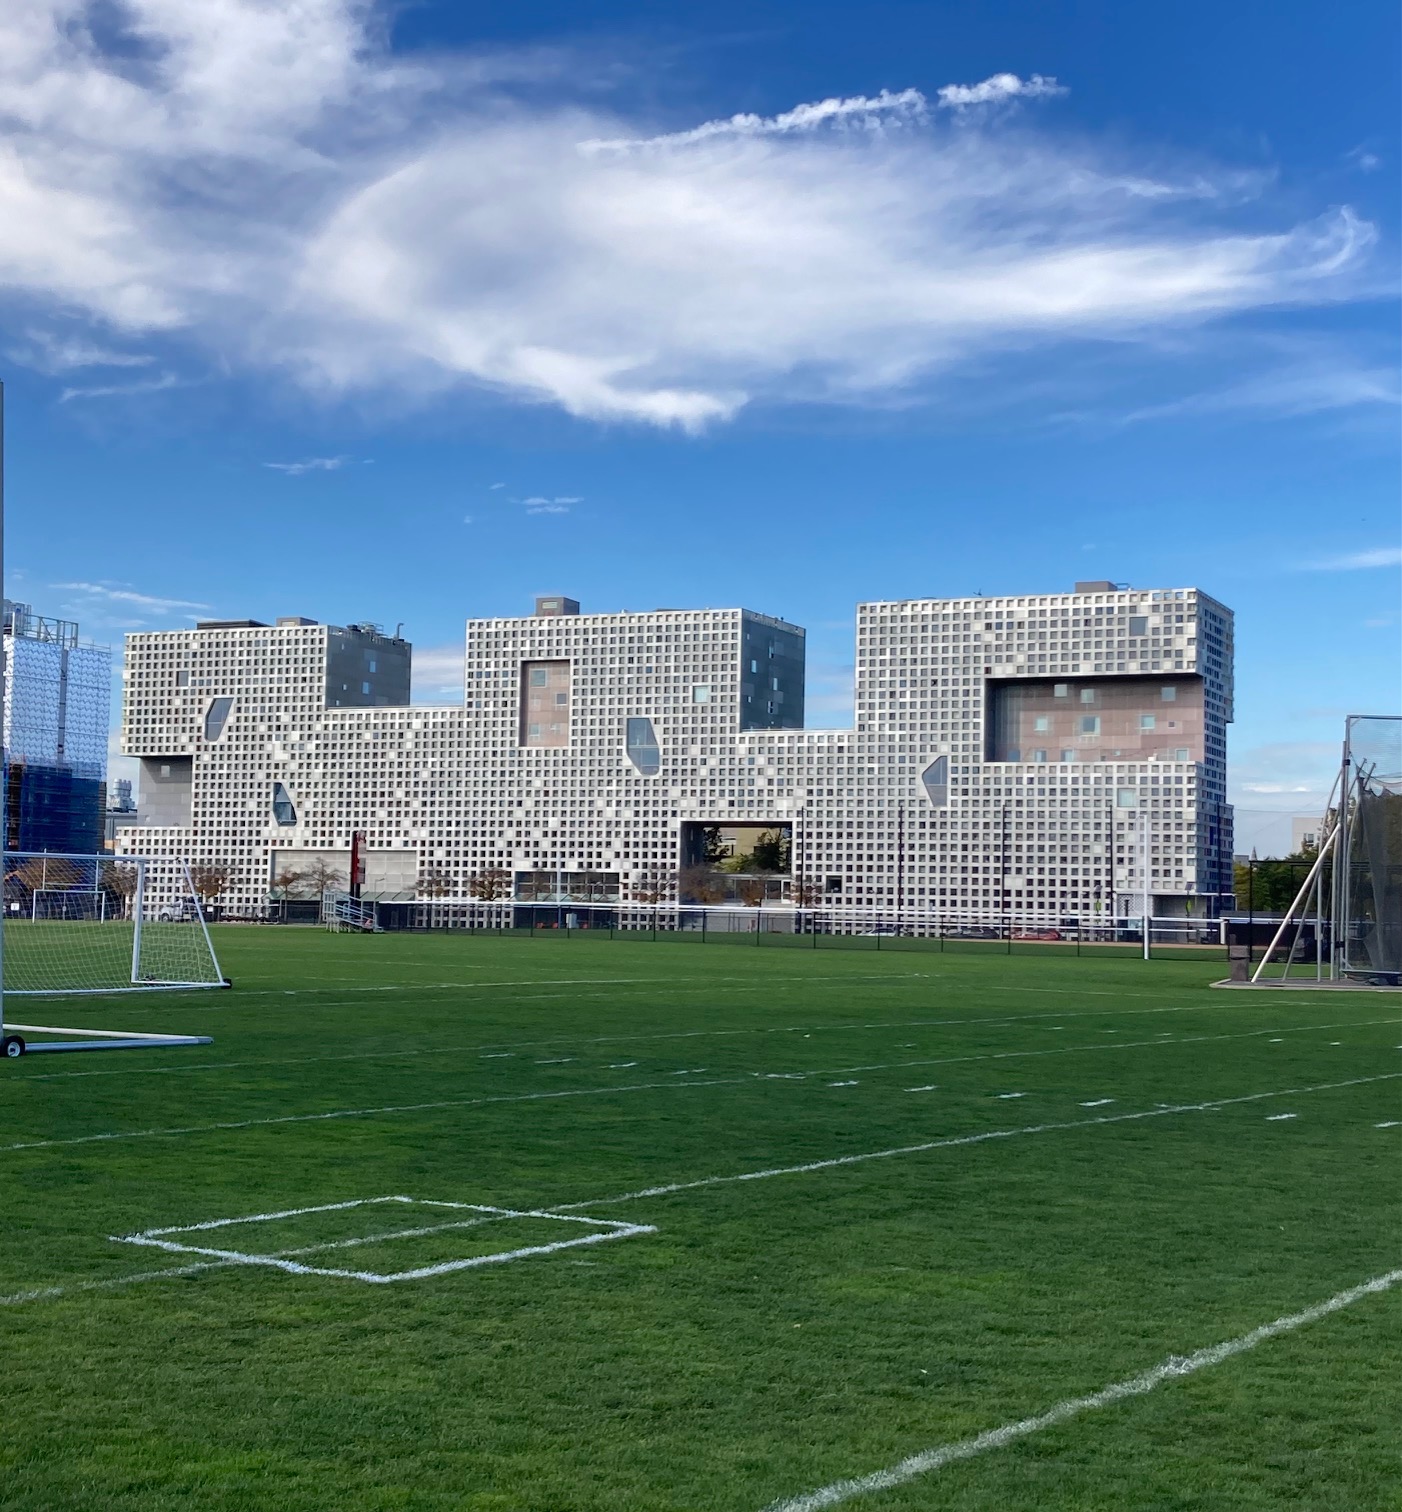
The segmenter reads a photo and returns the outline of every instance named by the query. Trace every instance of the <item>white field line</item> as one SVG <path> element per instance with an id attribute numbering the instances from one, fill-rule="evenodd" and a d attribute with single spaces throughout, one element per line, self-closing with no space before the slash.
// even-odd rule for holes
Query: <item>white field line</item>
<path id="1" fill-rule="evenodd" d="M 0 1153 L 149 1138 L 180 1137 L 208 1132 L 229 1131 L 251 1128 L 498 1104 L 612 1095 L 660 1089 L 675 1090 L 718 1085 L 729 1085 L 752 1080 L 751 1073 L 731 1078 L 679 1082 L 670 1079 L 662 1082 L 435 1100 L 414 1104 L 380 1106 L 217 1122 L 206 1124 L 116 1131 L 67 1138 L 17 1142 L 0 1147 Z"/>
<path id="2" fill-rule="evenodd" d="M 805 1034 L 910 1028 L 994 1026 L 1055 1019 L 1211 1012 L 1215 1004 L 1146 1009 L 1111 1009 L 995 1016 L 906 1020 L 887 1022 L 842 1022 L 829 1024 L 755 1025 L 712 1030 L 641 1032 L 583 1038 L 566 1036 L 522 1042 L 487 1041 L 469 1045 L 361 1051 L 331 1055 L 224 1062 L 193 1062 L 186 1060 L 170 1066 L 121 1067 L 100 1070 L 36 1073 L 18 1077 L 10 1085 L 22 1085 L 31 1081 L 119 1075 L 182 1074 L 205 1070 L 271 1067 L 369 1059 L 382 1061 L 423 1056 L 477 1053 L 484 1058 L 498 1058 L 519 1050 L 563 1046 L 581 1047 L 622 1042 L 662 1041 L 759 1035 Z M 1396 1019 L 1366 1022 L 1391 1023 Z"/>
<path id="3" fill-rule="evenodd" d="M 386 1105 L 193 1125 L 110 1132 L 66 1138 L 18 1142 L 0 1146 L 1 1153 L 143 1138 L 176 1137 L 207 1132 L 228 1131 L 265 1126 L 377 1116 L 514 1102 L 616 1094 L 681 1086 L 739 1085 L 752 1080 L 805 1080 L 855 1070 L 876 1070 L 1018 1058 L 1070 1055 L 1097 1051 L 1142 1048 L 1167 1048 L 1201 1041 L 1256 1037 L 1270 1029 L 1237 1034 L 1107 1043 L 1032 1051 L 987 1052 L 979 1055 L 878 1064 L 821 1071 L 773 1073 L 746 1071 L 736 1076 L 684 1083 L 671 1079 L 696 1074 L 689 1071 L 671 1072 L 667 1081 L 598 1088 L 568 1089 L 438 1100 L 405 1105 Z M 1336 1024 L 1304 1026 L 1300 1032 L 1341 1027 Z M 1023 1091 L 998 1094 L 1006 1098 L 1023 1097 Z M 1391 1020 L 1361 1022 L 1386 1023 Z"/>
<path id="4" fill-rule="evenodd" d="M 1236 1033 L 1186 1036 L 1166 1040 L 1160 1036 L 1151 1040 L 1103 1042 L 1078 1046 L 1059 1046 L 1049 1049 L 989 1052 L 961 1056 L 918 1059 L 892 1063 L 854 1065 L 802 1073 L 806 1076 L 840 1075 L 845 1073 L 1019 1058 L 1033 1058 L 1141 1048 L 1172 1048 L 1176 1046 L 1284 1034 L 1320 1031 L 1344 1027 L 1367 1027 L 1390 1023 L 1392 1019 L 1309 1025 L 1283 1028 L 1277 1027 Z M 1023 1093 L 1009 1093 L 1004 1096 L 1021 1096 Z"/>
<path id="5" fill-rule="evenodd" d="M 1401 1079 L 1402 1071 L 1330 1083 L 1268 1091 L 1202 1102 L 1168 1105 L 1145 1110 L 1073 1120 L 1044 1123 L 941 1138 L 913 1144 L 778 1167 L 665 1184 L 581 1202 L 552 1204 L 550 1210 L 559 1212 L 658 1197 L 721 1185 L 755 1181 L 832 1169 L 872 1161 L 1015 1138 L 1216 1110 L 1278 1097 L 1295 1096 Z"/>
<path id="6" fill-rule="evenodd" d="M 1066 1399 L 1040 1414 L 1004 1425 L 972 1437 L 920 1451 L 890 1467 L 769 1504 L 764 1512 L 819 1512 L 857 1497 L 889 1489 L 1058 1425 L 1080 1415 L 1149 1393 L 1166 1382 L 1181 1379 L 1253 1349 L 1262 1343 L 1318 1321 L 1365 1298 L 1385 1292 L 1402 1280 L 1402 1269 L 1396 1269 L 1359 1284 L 1300 1311 L 1280 1317 L 1236 1337 L 1183 1356 L 1172 1356 L 1148 1369 L 1088 1395 Z"/>
<path id="7" fill-rule="evenodd" d="M 474 1204 L 435 1202 L 426 1205 L 470 1210 L 486 1216 L 322 1243 L 269 1253 L 253 1253 L 179 1242 L 163 1236 L 196 1233 L 235 1226 L 266 1223 L 297 1216 L 390 1203 L 415 1204 L 417 1200 L 399 1194 L 219 1219 L 189 1225 L 154 1228 L 123 1236 L 110 1236 L 114 1242 L 161 1249 L 167 1252 L 205 1256 L 219 1263 L 269 1267 L 293 1274 L 326 1276 L 380 1284 L 428 1277 L 656 1231 L 652 1226 L 537 1210 L 514 1210 Z M 586 1226 L 595 1231 L 583 1236 L 450 1261 L 394 1273 L 359 1271 L 305 1265 L 292 1257 L 462 1229 L 512 1218 L 533 1218 Z"/>
<path id="8" fill-rule="evenodd" d="M 547 1216 L 563 1216 L 573 1210 L 644 1199 L 717 1186 L 837 1168 L 870 1161 L 1013 1138 L 1199 1112 L 1282 1096 L 1302 1096 L 1310 1093 L 1402 1078 L 1402 1071 L 1335 1083 L 1251 1094 L 1210 1102 L 1163 1106 L 1139 1112 L 981 1132 L 794 1165 L 672 1183 L 584 1201 L 554 1204 L 538 1211 Z M 51 1299 L 73 1292 L 103 1290 L 163 1277 L 182 1277 L 227 1264 L 249 1263 L 246 1256 L 94 1281 L 33 1289 L 0 1297 L 0 1306 Z"/>

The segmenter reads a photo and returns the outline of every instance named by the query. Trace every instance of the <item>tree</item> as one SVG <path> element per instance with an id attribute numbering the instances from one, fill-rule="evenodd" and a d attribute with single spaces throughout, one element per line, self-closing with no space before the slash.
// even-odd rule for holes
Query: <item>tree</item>
<path id="1" fill-rule="evenodd" d="M 757 879 L 747 879 L 738 883 L 737 892 L 741 902 L 746 906 L 757 907 L 762 904 L 765 894 L 765 887 L 763 882 Z"/>
<path id="2" fill-rule="evenodd" d="M 191 866 L 190 873 L 191 883 L 198 897 L 207 905 L 211 903 L 223 893 L 229 883 L 230 873 L 228 868 L 214 863 L 202 863 Z"/>
<path id="3" fill-rule="evenodd" d="M 438 898 L 448 896 L 453 892 L 453 882 L 450 872 L 439 863 L 426 863 L 420 871 L 416 886 L 416 890 L 419 896 L 427 898 Z"/>
<path id="4" fill-rule="evenodd" d="M 721 902 L 725 894 L 725 887 L 711 868 L 704 865 L 692 865 L 682 869 L 678 876 L 678 897 L 685 902 L 706 905 Z"/>
<path id="5" fill-rule="evenodd" d="M 762 873 L 787 873 L 791 866 L 791 847 L 789 833 L 781 828 L 763 831 L 756 841 L 751 854 L 755 870 Z"/>
<path id="6" fill-rule="evenodd" d="M 139 880 L 139 870 L 136 865 L 118 861 L 105 874 L 105 885 L 107 890 L 120 904 L 120 911 L 123 918 L 129 917 Z"/>
<path id="7" fill-rule="evenodd" d="M 1316 850 L 1307 848 L 1283 859 L 1269 858 L 1248 863 L 1238 862 L 1233 869 L 1237 911 L 1270 914 L 1284 913 L 1289 909 L 1317 856 Z M 1325 889 L 1327 893 L 1328 880 L 1326 876 Z"/>
<path id="8" fill-rule="evenodd" d="M 473 875 L 468 881 L 467 888 L 469 895 L 474 899 L 487 902 L 497 901 L 510 895 L 512 878 L 510 873 L 500 868 L 487 868 Z"/>
<path id="9" fill-rule="evenodd" d="M 326 857 L 321 855 L 312 855 L 303 868 L 301 874 L 305 884 L 312 895 L 318 898 L 327 891 L 343 890 L 345 886 L 345 873 Z"/>
<path id="10" fill-rule="evenodd" d="M 707 825 L 701 830 L 702 861 L 709 866 L 714 866 L 726 858 L 730 851 L 722 839 L 721 827 L 717 825 Z"/>
<path id="11" fill-rule="evenodd" d="M 677 873 L 664 866 L 655 863 L 642 869 L 635 874 L 630 890 L 633 898 L 640 903 L 655 905 L 665 902 L 675 894 L 678 881 Z"/>
<path id="12" fill-rule="evenodd" d="M 793 903 L 800 908 L 811 908 L 819 905 L 823 898 L 823 891 L 816 882 L 805 879 L 795 879 L 791 885 L 790 896 Z"/>
<path id="13" fill-rule="evenodd" d="M 77 865 L 61 857 L 31 856 L 21 863 L 10 876 L 10 880 L 17 883 L 30 893 L 47 888 L 65 889 L 75 886 L 80 879 L 80 873 Z"/>
<path id="14" fill-rule="evenodd" d="M 301 871 L 291 866 L 284 866 L 273 878 L 273 891 L 285 898 L 301 893 L 307 886 L 306 878 Z"/>

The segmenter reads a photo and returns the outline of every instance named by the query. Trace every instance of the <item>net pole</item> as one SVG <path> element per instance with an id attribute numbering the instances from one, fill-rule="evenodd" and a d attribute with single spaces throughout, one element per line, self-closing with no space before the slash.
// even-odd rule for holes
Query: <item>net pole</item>
<path id="1" fill-rule="evenodd" d="M 214 968 L 217 980 L 225 985 L 230 985 L 224 978 L 210 937 L 202 901 L 194 886 L 189 865 L 186 861 L 182 867 L 188 889 L 193 902 L 210 960 Z"/>
<path id="2" fill-rule="evenodd" d="M 145 894 L 146 867 L 147 863 L 146 858 L 138 858 L 137 863 L 137 879 L 132 901 L 133 913 L 133 940 L 131 966 L 131 980 L 134 986 L 140 982 L 140 966 Z"/>
<path id="3" fill-rule="evenodd" d="M 8 764 L 6 759 L 3 711 L 5 700 L 5 669 L 3 645 L 0 645 L 0 877 L 4 870 L 4 853 L 8 836 L 8 817 L 6 811 L 6 803 L 8 784 Z M 4 459 L 4 383 L 0 380 L 0 620 L 3 616 Z M 0 1041 L 5 1038 L 4 1015 L 4 990 L 3 939 L 5 928 L 5 907 L 0 902 Z M 0 641 L 3 641 L 3 625 L 0 623 Z"/>

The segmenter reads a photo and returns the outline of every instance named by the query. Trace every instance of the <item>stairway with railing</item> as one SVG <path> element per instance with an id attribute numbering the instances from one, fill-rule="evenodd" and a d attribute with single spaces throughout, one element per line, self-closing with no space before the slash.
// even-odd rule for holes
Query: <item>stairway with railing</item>
<path id="1" fill-rule="evenodd" d="M 321 921 L 324 927 L 332 932 L 384 932 L 378 920 L 375 901 L 357 899 L 347 892 L 328 890 L 322 894 Z"/>

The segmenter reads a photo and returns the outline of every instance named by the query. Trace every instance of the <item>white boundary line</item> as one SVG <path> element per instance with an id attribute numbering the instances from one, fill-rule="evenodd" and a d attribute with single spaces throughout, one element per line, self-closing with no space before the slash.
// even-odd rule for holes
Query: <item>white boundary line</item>
<path id="1" fill-rule="evenodd" d="M 334 1055 L 230 1062 L 182 1062 L 177 1065 L 111 1068 L 103 1070 L 36 1073 L 15 1078 L 14 1086 L 32 1081 L 100 1076 L 186 1073 L 203 1070 L 282 1066 L 367 1059 L 390 1060 L 422 1056 L 477 1053 L 485 1058 L 501 1056 L 515 1051 L 558 1046 L 582 1046 L 651 1040 L 681 1040 L 705 1037 L 734 1037 L 745 1035 L 811 1034 L 848 1031 L 937 1027 L 989 1026 L 1054 1019 L 1175 1013 L 1210 1012 L 1213 1004 L 1149 1009 L 1111 1009 L 1040 1013 L 977 1018 L 918 1019 L 887 1022 L 844 1022 L 832 1024 L 762 1025 L 710 1030 L 646 1032 L 581 1038 L 565 1036 L 522 1042 L 485 1041 L 469 1045 L 352 1052 Z"/>
<path id="2" fill-rule="evenodd" d="M 537 1210 L 515 1210 L 475 1204 L 434 1201 L 395 1195 L 360 1199 L 202 1222 L 190 1225 L 158 1227 L 123 1236 L 109 1236 L 114 1242 L 150 1247 L 174 1253 L 202 1255 L 226 1264 L 269 1267 L 300 1275 L 314 1275 L 382 1284 L 421 1279 L 612 1240 L 657 1232 L 654 1226 Z M 514 1218 L 548 1220 L 589 1226 L 595 1232 L 575 1238 L 491 1253 L 393 1273 L 359 1271 L 307 1265 L 288 1257 L 374 1244 L 468 1228 Z M 481 1217 L 339 1240 L 269 1253 L 253 1253 L 181 1243 L 163 1236 L 193 1233 L 386 1203 L 445 1207 L 476 1212 Z"/>
<path id="3" fill-rule="evenodd" d="M 549 1090 L 428 1101 L 404 1105 L 384 1105 L 301 1114 L 289 1114 L 198 1125 L 115 1131 L 58 1139 L 22 1141 L 0 1146 L 0 1153 L 149 1138 L 175 1137 L 251 1128 L 528 1101 L 611 1095 L 669 1088 L 738 1085 L 755 1080 L 800 1080 L 858 1070 L 902 1069 L 918 1066 L 1077 1054 L 1105 1050 L 1164 1047 L 1209 1041 L 1254 1037 L 1280 1031 L 1266 1028 L 1233 1035 L 1202 1036 L 1134 1042 L 1118 1041 L 1085 1046 L 1060 1046 L 1047 1050 L 988 1052 L 979 1055 L 888 1063 L 795 1073 L 744 1071 L 738 1075 L 692 1082 L 673 1079 L 693 1072 L 670 1072 L 666 1081 L 603 1087 Z M 1303 1026 L 1282 1032 L 1304 1032 L 1391 1022 L 1387 1020 Z"/>
<path id="4" fill-rule="evenodd" d="M 1297 1096 L 1402 1078 L 1402 1071 L 1330 1083 L 1270 1091 L 1196 1103 L 1170 1105 L 1153 1109 L 959 1135 L 912 1144 L 791 1165 L 665 1184 L 583 1202 L 553 1204 L 551 1209 L 558 1212 L 663 1196 L 719 1185 L 760 1180 L 838 1168 L 870 1161 L 1000 1140 L 1209 1111 L 1278 1097 Z"/>
<path id="5" fill-rule="evenodd" d="M 538 1211 L 560 1217 L 574 1210 L 669 1195 L 716 1186 L 812 1172 L 945 1148 L 953 1148 L 1005 1139 L 1200 1112 L 1284 1096 L 1296 1096 L 1402 1078 L 1402 1071 L 1305 1087 L 1255 1093 L 1208 1102 L 1174 1105 L 1129 1113 L 987 1131 L 786 1166 L 677 1182 L 579 1202 L 557 1203 Z M 36 1289 L 0 1296 L 0 1306 L 50 1299 L 70 1292 L 103 1290 L 152 1279 L 190 1275 L 225 1264 L 245 1262 L 230 1258 L 134 1275 Z M 720 1083 L 662 1084 L 699 1086 Z"/>
<path id="6" fill-rule="evenodd" d="M 745 1071 L 736 1076 L 683 1083 L 672 1079 L 695 1072 L 668 1072 L 668 1081 L 595 1088 L 551 1090 L 428 1101 L 406 1105 L 386 1105 L 303 1114 L 291 1114 L 197 1125 L 108 1132 L 60 1139 L 17 1142 L 0 1146 L 0 1153 L 145 1138 L 180 1137 L 202 1133 L 278 1125 L 386 1115 L 513 1102 L 617 1094 L 682 1086 L 739 1085 L 752 1080 L 801 1080 L 855 1070 L 901 1069 L 916 1066 L 1077 1054 L 1103 1050 L 1168 1047 L 1202 1041 L 1257 1037 L 1262 1033 L 1297 1032 L 1360 1026 L 1356 1023 L 1301 1026 L 1298 1030 L 1253 1030 L 1234 1035 L 1202 1036 L 1134 1042 L 1118 1041 L 1085 1046 L 1060 1046 L 1047 1050 L 988 1052 L 977 1055 L 789 1073 Z M 1364 1025 L 1392 1021 L 1358 1021 Z"/>
<path id="7" fill-rule="evenodd" d="M 1066 1399 L 1044 1412 L 965 1439 L 926 1449 L 882 1470 L 835 1482 L 816 1490 L 768 1504 L 763 1512 L 819 1512 L 857 1497 L 889 1489 L 1070 1420 L 1086 1412 L 1102 1409 L 1127 1399 L 1147 1394 L 1168 1381 L 1180 1379 L 1252 1349 L 1272 1338 L 1312 1324 L 1363 1299 L 1387 1291 L 1402 1281 L 1402 1269 L 1394 1269 L 1295 1313 L 1281 1316 L 1244 1334 L 1183 1356 L 1172 1356 L 1149 1369 L 1084 1396 Z"/>

